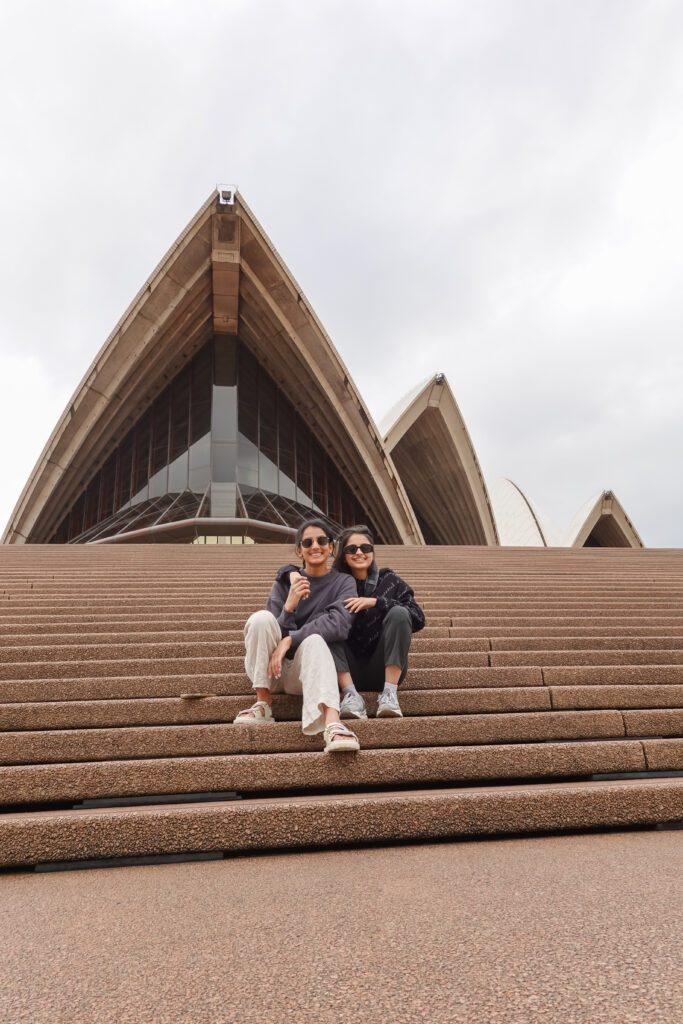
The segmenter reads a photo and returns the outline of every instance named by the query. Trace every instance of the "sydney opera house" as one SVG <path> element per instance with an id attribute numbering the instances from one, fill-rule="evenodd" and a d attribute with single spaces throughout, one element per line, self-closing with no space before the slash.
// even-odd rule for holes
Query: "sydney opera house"
<path id="1" fill-rule="evenodd" d="M 338 354 L 299 287 L 244 201 L 233 188 L 219 186 L 167 253 L 97 355 L 56 426 L 19 499 L 3 537 L 4 544 L 53 543 L 191 542 L 221 539 L 269 542 L 289 539 L 300 522 L 314 513 L 328 520 L 333 530 L 356 520 L 370 522 L 380 542 L 409 544 L 642 547 L 642 541 L 612 491 L 600 492 L 583 507 L 566 534 L 559 531 L 512 481 L 500 479 L 487 488 L 473 444 L 447 381 L 441 373 L 415 387 L 378 429 Z"/>

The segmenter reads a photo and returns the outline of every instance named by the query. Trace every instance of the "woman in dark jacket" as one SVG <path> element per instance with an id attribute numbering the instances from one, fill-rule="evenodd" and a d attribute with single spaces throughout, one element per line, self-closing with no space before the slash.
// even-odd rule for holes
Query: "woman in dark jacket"
<path id="1" fill-rule="evenodd" d="M 357 597 L 344 602 L 353 617 L 353 624 L 346 641 L 330 644 L 342 693 L 340 711 L 341 717 L 367 718 L 365 703 L 358 690 L 380 691 L 377 708 L 377 717 L 403 717 L 397 695 L 398 686 L 405 676 L 412 634 L 425 626 L 425 618 L 422 610 L 415 600 L 412 588 L 389 568 L 378 569 L 375 562 L 373 535 L 366 525 L 357 525 L 343 531 L 337 543 L 337 551 L 333 566 L 337 571 L 350 574 L 356 582 Z"/>

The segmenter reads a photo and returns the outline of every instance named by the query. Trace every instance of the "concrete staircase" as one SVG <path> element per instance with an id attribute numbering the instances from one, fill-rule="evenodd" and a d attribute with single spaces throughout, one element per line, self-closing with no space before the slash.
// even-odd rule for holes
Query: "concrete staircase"
<path id="1" fill-rule="evenodd" d="M 378 551 L 379 565 L 390 565 L 412 583 L 427 615 L 427 628 L 414 638 L 409 674 L 400 694 L 405 719 L 353 723 L 363 747 L 358 755 L 323 755 L 321 737 L 302 737 L 296 698 L 275 698 L 276 726 L 263 729 L 227 725 L 252 696 L 243 670 L 242 626 L 248 613 L 264 605 L 275 567 L 291 559 L 290 546 L 33 546 L 0 548 L 0 867 L 108 858 L 250 850 L 567 829 L 662 825 L 683 821 L 683 551 L 592 549 L 385 548 Z"/>

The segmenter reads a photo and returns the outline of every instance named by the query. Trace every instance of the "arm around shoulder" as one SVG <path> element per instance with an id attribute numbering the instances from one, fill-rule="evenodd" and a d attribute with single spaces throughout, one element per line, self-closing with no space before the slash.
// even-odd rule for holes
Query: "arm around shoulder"
<path id="1" fill-rule="evenodd" d="M 410 612 L 412 632 L 417 632 L 425 627 L 425 618 L 423 610 L 415 600 L 413 589 L 400 577 L 391 570 L 385 570 L 381 572 L 377 592 L 377 607 L 385 614 L 391 608 L 395 606 L 405 607 Z"/>

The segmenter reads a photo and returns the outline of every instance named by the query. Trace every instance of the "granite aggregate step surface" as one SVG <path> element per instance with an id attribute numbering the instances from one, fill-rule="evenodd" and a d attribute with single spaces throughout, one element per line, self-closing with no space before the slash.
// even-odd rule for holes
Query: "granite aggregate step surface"
<path id="1" fill-rule="evenodd" d="M 198 663 L 192 659 L 180 659 L 160 666 L 170 675 L 153 675 L 131 674 L 151 669 L 150 662 L 91 662 L 78 664 L 78 669 L 91 675 L 82 677 L 71 674 L 69 663 L 56 663 L 47 668 L 41 663 L 31 664 L 29 678 L 0 679 L 0 703 L 39 701 L 47 696 L 52 700 L 114 699 L 121 697 L 179 696 L 187 692 L 197 692 L 197 688 L 224 695 L 251 694 L 251 685 L 245 673 L 228 673 L 221 671 L 224 667 L 223 659 L 203 659 L 200 664 L 202 671 L 197 671 Z M 401 688 L 403 692 L 421 689 L 449 689 L 493 687 L 543 686 L 541 668 L 500 667 L 412 669 Z"/>
<path id="2" fill-rule="evenodd" d="M 559 709 L 641 708 L 683 708 L 683 685 L 622 685 L 606 684 L 604 685 L 576 685 L 548 686 L 552 708 Z"/>
<path id="3" fill-rule="evenodd" d="M 683 632 L 679 627 L 664 624 L 619 626 L 602 623 L 596 626 L 593 619 L 591 624 L 583 626 L 571 625 L 518 626 L 510 625 L 484 627 L 480 626 L 452 626 L 447 629 L 446 635 L 456 638 L 470 638 L 485 637 L 490 639 L 492 643 L 498 639 L 523 639 L 534 638 L 540 635 L 562 639 L 568 637 L 584 638 L 603 637 L 621 639 L 678 636 Z"/>
<path id="4" fill-rule="evenodd" d="M 683 652 L 666 649 L 650 650 L 579 650 L 574 649 L 549 651 L 540 650 L 508 651 L 492 651 L 489 656 L 489 661 L 492 666 L 539 666 L 545 668 L 560 666 L 570 667 L 587 665 L 592 667 L 629 665 L 634 666 L 683 665 Z"/>
<path id="5" fill-rule="evenodd" d="M 232 722 L 237 713 L 254 699 L 250 695 L 191 699 L 175 697 L 43 702 L 0 704 L 0 729 L 21 730 L 77 728 L 193 722 Z M 401 705 L 405 715 L 413 716 L 550 709 L 550 695 L 547 689 L 540 687 L 419 691 L 407 692 L 401 697 Z M 277 695 L 273 699 L 273 708 L 277 721 L 300 720 L 301 710 L 300 698 Z M 369 713 L 374 714 L 377 695 L 365 693 Z"/>
<path id="6" fill-rule="evenodd" d="M 235 643 L 230 650 L 224 641 L 167 641 L 160 642 L 113 644 L 56 644 L 50 647 L 0 646 L 0 678 L 24 678 L 25 666 L 39 664 L 58 665 L 73 664 L 72 674 L 79 674 L 79 666 L 93 661 L 124 662 L 132 660 L 146 660 L 160 665 L 191 658 L 201 662 L 208 659 L 221 658 L 228 673 L 238 670 L 244 663 L 244 644 Z M 458 651 L 419 648 L 413 653 L 410 662 L 412 668 L 431 667 L 484 667 L 489 665 L 489 652 L 472 650 Z M 535 664 L 531 661 L 526 662 L 512 662 L 512 664 Z"/>
<path id="7" fill-rule="evenodd" d="M 189 725 L 137 728 L 5 732 L 0 734 L 0 765 L 51 763 L 115 759 L 214 754 L 316 751 L 321 746 L 319 737 L 305 736 L 296 722 L 281 722 L 271 729 L 235 728 L 227 724 Z M 624 717 L 617 711 L 552 712 L 548 712 L 405 718 L 392 722 L 390 728 L 380 720 L 353 721 L 349 723 L 360 739 L 363 749 L 400 747 L 438 746 L 575 739 L 624 737 L 625 733 Z M 681 726 L 680 713 L 674 712 L 670 720 L 656 719 L 654 735 L 661 735 L 661 728 L 668 727 L 672 735 Z M 636 735 L 642 736 L 647 729 L 647 721 L 641 718 Z"/>
<path id="8" fill-rule="evenodd" d="M 391 565 L 411 583 L 427 614 L 427 627 L 414 638 L 408 675 L 400 690 L 404 719 L 351 722 L 363 745 L 359 755 L 323 755 L 321 737 L 302 737 L 299 698 L 279 695 L 273 700 L 277 724 L 265 729 L 230 724 L 253 697 L 243 667 L 243 625 L 248 613 L 265 605 L 276 566 L 293 561 L 291 545 L 238 547 L 233 545 L 37 546 L 0 548 L 0 782 L 4 811 L 0 816 L 0 865 L 77 859 L 85 849 L 95 858 L 157 845 L 162 852 L 279 848 L 278 844 L 335 845 L 335 809 L 349 826 L 349 842 L 624 825 L 650 825 L 683 819 L 681 778 L 590 782 L 590 777 L 683 771 L 683 551 L 378 547 L 378 564 Z M 157 807 L 64 811 L 38 810 L 42 805 L 127 797 L 158 799 Z M 228 790 L 256 798 L 186 809 L 163 804 L 168 793 L 196 794 Z M 367 695 L 371 714 L 377 695 Z"/>
<path id="9" fill-rule="evenodd" d="M 531 651 L 618 651 L 622 652 L 629 651 L 654 650 L 683 651 L 683 636 L 654 635 L 650 636 L 602 636 L 598 635 L 582 636 L 537 636 L 526 637 L 496 637 L 486 638 L 492 652 Z M 456 638 L 460 644 L 472 642 L 477 638 L 461 638 Z"/>
<path id="10" fill-rule="evenodd" d="M 683 818 L 683 779 L 543 784 L 374 793 L 370 800 L 365 794 L 322 795 L 146 807 L 66 810 L 3 815 L 0 867 L 17 867 L 43 863 L 215 851 L 233 853 L 414 840 L 452 839 L 470 836 L 654 825 Z"/>
<path id="11" fill-rule="evenodd" d="M 673 740 L 597 740 L 589 742 L 575 741 L 450 747 L 363 749 L 356 753 L 328 755 L 308 752 L 165 758 L 9 766 L 0 767 L 0 803 L 4 805 L 51 803 L 151 794 L 227 791 L 249 792 L 403 785 L 421 785 L 433 783 L 463 783 L 478 780 L 587 776 L 595 774 L 675 770 L 681 765 L 681 741 Z"/>

